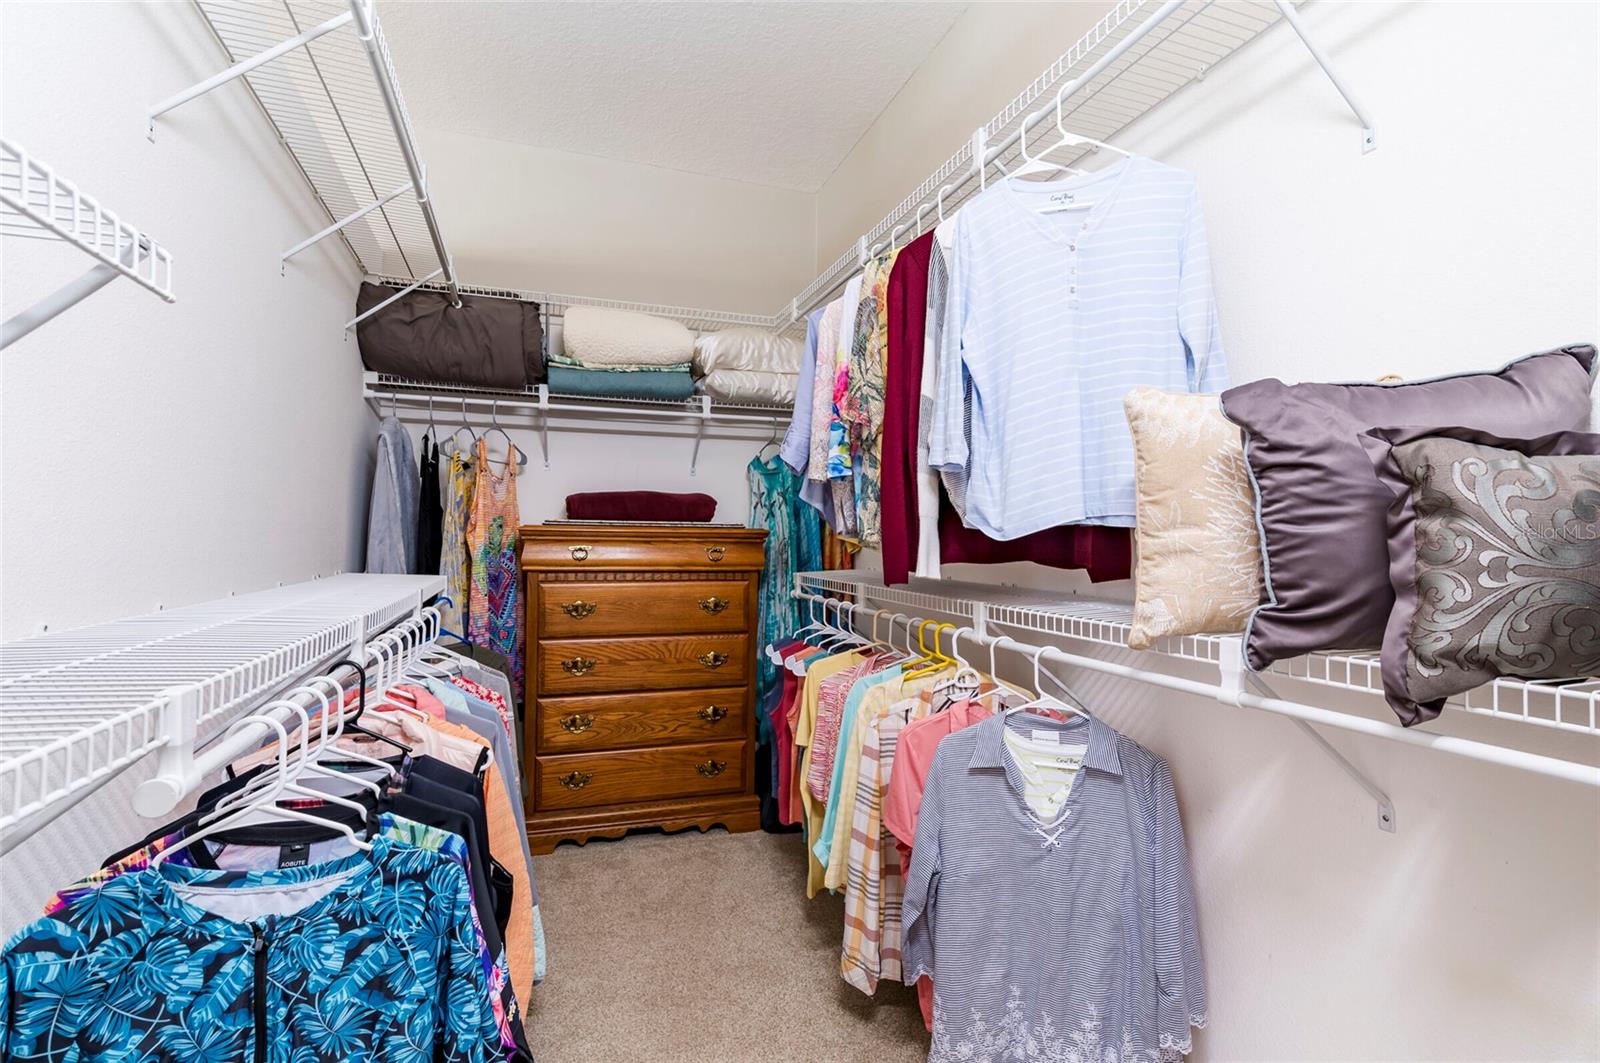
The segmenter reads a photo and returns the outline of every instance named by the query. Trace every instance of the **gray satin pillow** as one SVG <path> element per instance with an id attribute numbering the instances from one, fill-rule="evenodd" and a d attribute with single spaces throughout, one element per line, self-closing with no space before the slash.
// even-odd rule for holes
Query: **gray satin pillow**
<path id="1" fill-rule="evenodd" d="M 1382 672 L 1387 700 L 1407 727 L 1437 717 L 1446 699 L 1501 676 L 1554 679 L 1600 675 L 1600 434 L 1561 432 L 1530 440 L 1510 440 L 1466 429 L 1401 428 L 1372 430 L 1362 438 L 1376 473 L 1393 498 L 1389 510 L 1389 576 L 1396 598 L 1383 641 Z"/>
<path id="2" fill-rule="evenodd" d="M 1583 344 L 1524 357 L 1493 373 L 1474 373 L 1399 384 L 1286 384 L 1270 378 L 1227 390 L 1220 396 L 1225 415 L 1243 430 L 1261 530 L 1265 580 L 1261 604 L 1252 615 L 1246 633 L 1246 657 L 1251 668 L 1263 669 L 1274 661 L 1322 649 L 1370 649 L 1379 647 L 1394 599 L 1389 582 L 1386 518 L 1390 494 L 1379 484 L 1358 438 L 1367 430 L 1384 426 L 1462 424 L 1512 439 L 1587 428 L 1596 348 Z"/>

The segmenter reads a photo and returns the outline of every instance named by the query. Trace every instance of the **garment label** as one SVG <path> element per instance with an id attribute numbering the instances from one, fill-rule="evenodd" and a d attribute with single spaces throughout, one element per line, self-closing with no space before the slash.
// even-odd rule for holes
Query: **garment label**
<path id="1" fill-rule="evenodd" d="M 1031 740 L 1037 743 L 1059 745 L 1060 741 L 1060 736 L 1058 732 L 1051 730 L 1036 730 L 1031 731 Z"/>
<path id="2" fill-rule="evenodd" d="M 279 868 L 284 869 L 304 866 L 309 862 L 310 842 L 286 844 L 280 847 Z"/>

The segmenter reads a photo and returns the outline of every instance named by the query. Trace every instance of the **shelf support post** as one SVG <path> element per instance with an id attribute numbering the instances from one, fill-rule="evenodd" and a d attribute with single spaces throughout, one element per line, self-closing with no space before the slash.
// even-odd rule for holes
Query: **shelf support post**
<path id="1" fill-rule="evenodd" d="M 329 236 L 339 231 L 373 211 L 382 207 L 399 196 L 412 190 L 414 186 L 408 181 L 379 199 L 357 210 L 302 241 L 281 255 L 281 265 L 285 264 L 292 258 Z"/>
<path id="2" fill-rule="evenodd" d="M 549 389 L 547 384 L 537 384 L 536 389 L 539 427 L 539 436 L 544 466 L 547 470 L 550 466 L 548 438 Z"/>
<path id="3" fill-rule="evenodd" d="M 1236 636 L 1220 639 L 1218 664 L 1220 679 L 1217 701 L 1243 707 L 1244 684 L 1248 683 L 1263 696 L 1276 699 L 1279 695 L 1263 680 L 1245 667 L 1241 638 Z M 1396 816 L 1393 804 L 1388 795 L 1349 760 L 1307 721 L 1296 717 L 1289 718 L 1338 767 L 1368 794 L 1377 805 L 1379 829 L 1392 834 L 1396 829 Z"/>
<path id="4" fill-rule="evenodd" d="M 308 30 L 238 63 L 151 107 L 148 113 L 148 138 L 154 140 L 155 120 L 163 114 L 246 74 L 351 22 L 355 15 L 350 11 L 346 11 Z"/>
<path id="5" fill-rule="evenodd" d="M 1274 0 L 1275 5 L 1283 18 L 1292 28 L 1339 93 L 1361 124 L 1363 133 L 1362 150 L 1364 154 L 1375 150 L 1375 124 L 1349 87 L 1340 76 L 1325 53 L 1309 34 L 1291 0 Z"/>
<path id="6" fill-rule="evenodd" d="M 698 397 L 696 414 L 697 420 L 697 425 L 691 460 L 690 476 L 696 476 L 698 457 L 711 412 L 711 401 L 709 395 L 702 394 Z"/>

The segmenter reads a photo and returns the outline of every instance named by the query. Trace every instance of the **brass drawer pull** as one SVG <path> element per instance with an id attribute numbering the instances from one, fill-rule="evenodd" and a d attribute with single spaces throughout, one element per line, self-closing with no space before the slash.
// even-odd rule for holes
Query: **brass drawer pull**
<path id="1" fill-rule="evenodd" d="M 569 714 L 561 719 L 561 726 L 570 733 L 575 734 L 581 733 L 592 727 L 595 719 L 593 715 L 587 714 Z"/>
<path id="2" fill-rule="evenodd" d="M 720 667 L 729 661 L 728 655 L 717 651 L 710 651 L 701 655 L 697 659 L 702 665 L 709 669 L 715 669 Z"/>
<path id="3" fill-rule="evenodd" d="M 560 607 L 569 617 L 580 620 L 588 617 L 594 613 L 597 608 L 597 603 L 579 600 L 564 604 Z"/>
<path id="4" fill-rule="evenodd" d="M 712 596 L 698 601 L 699 607 L 709 615 L 717 615 L 724 611 L 730 603 L 727 599 Z"/>
<path id="5" fill-rule="evenodd" d="M 581 562 L 587 559 L 590 553 L 591 547 L 587 545 L 574 545 L 569 548 L 570 555 L 573 560 Z"/>
<path id="6" fill-rule="evenodd" d="M 728 711 L 720 706 L 711 705 L 703 708 L 699 710 L 698 715 L 701 719 L 709 723 L 718 723 L 728 715 Z"/>
<path id="7" fill-rule="evenodd" d="M 580 790 L 592 780 L 592 773 L 574 771 L 562 776 L 559 780 L 562 786 L 571 790 Z"/>
<path id="8" fill-rule="evenodd" d="M 705 552 L 708 559 L 713 562 L 719 562 L 723 560 L 726 552 L 726 548 L 721 546 L 710 546 L 705 548 Z"/>
<path id="9" fill-rule="evenodd" d="M 565 671 L 574 676 L 583 676 L 597 665 L 595 660 L 583 657 L 576 657 L 561 661 L 561 666 Z"/>
<path id="10" fill-rule="evenodd" d="M 713 778 L 723 773 L 726 767 L 726 763 L 712 759 L 704 763 L 695 765 L 697 772 L 703 776 L 709 778 Z"/>

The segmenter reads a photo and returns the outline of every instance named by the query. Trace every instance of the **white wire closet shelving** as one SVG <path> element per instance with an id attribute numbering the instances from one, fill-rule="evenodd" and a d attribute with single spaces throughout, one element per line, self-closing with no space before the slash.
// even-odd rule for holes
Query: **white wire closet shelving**
<path id="1" fill-rule="evenodd" d="M 366 638 L 419 611 L 426 599 L 443 591 L 443 577 L 346 574 L 0 645 L 0 852 L 8 851 L 45 823 L 179 734 L 194 736 L 198 729 L 224 722 L 329 661 L 359 648 Z M 174 718 L 181 692 L 187 708 L 182 719 Z"/>
<path id="2" fill-rule="evenodd" d="M 689 471 L 695 475 L 701 446 L 709 426 L 714 424 L 769 428 L 776 439 L 793 412 L 790 407 L 716 402 L 704 394 L 681 400 L 553 394 L 545 383 L 516 389 L 498 389 L 420 381 L 368 370 L 363 373 L 363 396 L 375 414 L 404 411 L 412 421 L 428 417 L 434 424 L 452 428 L 465 422 L 469 405 L 481 416 L 488 414 L 490 424 L 499 424 L 499 414 L 531 420 L 531 427 L 538 431 L 544 467 L 551 465 L 548 431 L 550 415 L 574 414 L 584 418 L 634 422 L 675 421 L 694 425 L 695 433 Z"/>
<path id="3" fill-rule="evenodd" d="M 903 240 L 982 189 L 993 169 L 1008 169 L 1021 155 L 1021 131 L 1055 115 L 1058 93 L 1063 121 L 1076 133 L 1106 141 L 1215 68 L 1280 21 L 1287 21 L 1359 120 L 1364 151 L 1376 145 L 1373 123 L 1300 22 L 1292 0 L 1122 0 L 820 275 L 771 316 L 497 287 L 463 285 L 457 277 L 434 218 L 402 98 L 371 0 L 284 0 L 273 4 L 236 0 L 196 0 L 197 6 L 236 66 L 150 109 L 153 117 L 241 75 L 327 211 L 331 225 L 284 253 L 285 261 L 318 240 L 338 233 L 367 274 L 388 284 L 539 301 L 551 317 L 576 304 L 626 309 L 677 320 L 696 330 L 742 325 L 777 330 L 796 328 L 803 315 L 832 295 L 874 249 Z M 342 29 L 354 20 L 355 34 Z"/>
<path id="4" fill-rule="evenodd" d="M 1338 727 L 1599 786 L 1600 768 L 1502 746 L 1451 737 L 1276 698 L 1262 679 L 1276 677 L 1381 698 L 1383 689 L 1377 653 L 1319 653 L 1280 662 L 1257 678 L 1244 669 L 1238 636 L 1200 635 L 1163 639 L 1140 660 L 1165 658 L 1214 666 L 1219 674 L 1217 689 L 1195 691 L 1246 707 L 1263 708 L 1309 723 Z M 1022 642 L 1030 634 L 1125 651 L 1132 611 L 1128 603 L 1076 596 L 1064 598 L 1022 589 L 947 581 L 914 580 L 903 586 L 883 586 L 875 572 L 834 571 L 802 573 L 796 576 L 796 594 L 842 598 L 865 606 L 912 612 L 931 618 L 957 617 L 981 636 L 1008 636 Z M 1557 681 L 1528 681 L 1503 677 L 1450 701 L 1449 710 L 1570 734 L 1600 737 L 1600 679 L 1591 677 Z M 1069 662 L 1145 681 L 1168 678 L 1142 664 L 1134 667 L 1078 659 Z M 1247 692 L 1249 685 L 1269 696 Z"/>
<path id="5" fill-rule="evenodd" d="M 373 3 L 369 0 L 195 0 L 195 6 L 234 65 L 149 108 L 152 137 L 162 115 L 241 77 L 327 213 L 331 224 L 282 253 L 284 264 L 322 239 L 338 235 L 365 273 L 403 273 L 410 282 L 440 278 L 453 294 L 458 280 L 436 218 L 409 117 Z"/>
<path id="6" fill-rule="evenodd" d="M 0 236 L 64 241 L 92 257 L 97 263 L 85 274 L 6 320 L 0 328 L 0 348 L 4 348 L 120 276 L 126 277 L 170 303 L 174 302 L 172 254 L 144 231 L 126 221 L 12 141 L 0 138 Z"/>

